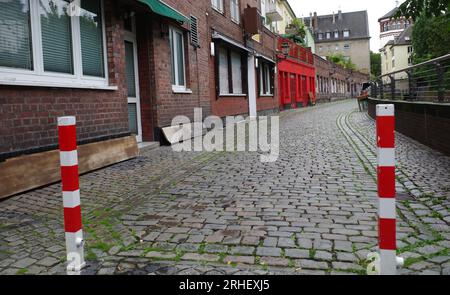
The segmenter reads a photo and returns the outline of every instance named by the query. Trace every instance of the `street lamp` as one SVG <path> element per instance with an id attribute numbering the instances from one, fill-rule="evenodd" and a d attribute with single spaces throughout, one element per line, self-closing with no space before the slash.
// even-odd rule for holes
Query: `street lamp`
<path id="1" fill-rule="evenodd" d="M 290 44 L 288 42 L 284 42 L 282 45 L 282 53 L 286 56 L 290 55 L 289 54 L 290 48 Z"/>

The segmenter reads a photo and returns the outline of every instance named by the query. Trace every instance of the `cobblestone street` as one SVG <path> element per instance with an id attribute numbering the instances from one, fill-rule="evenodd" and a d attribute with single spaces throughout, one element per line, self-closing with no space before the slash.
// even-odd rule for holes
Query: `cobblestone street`
<path id="1" fill-rule="evenodd" d="M 305 109 L 288 111 L 280 114 L 280 157 L 276 163 L 260 163 L 258 154 L 247 152 L 191 152 L 177 153 L 167 147 L 144 151 L 138 158 L 81 176 L 80 180 L 86 256 L 88 264 L 84 274 L 365 274 L 367 266 L 365 259 L 369 252 L 377 251 L 377 219 L 376 154 L 374 121 L 365 113 L 358 112 L 356 100 L 347 100 Z M 405 258 L 405 265 L 398 273 L 405 274 L 450 274 L 450 158 L 397 133 L 397 172 L 398 212 L 397 235 L 399 255 Z M 59 183 L 19 195 L 0 202 L 0 274 L 65 274 L 65 252 L 61 189 Z"/>

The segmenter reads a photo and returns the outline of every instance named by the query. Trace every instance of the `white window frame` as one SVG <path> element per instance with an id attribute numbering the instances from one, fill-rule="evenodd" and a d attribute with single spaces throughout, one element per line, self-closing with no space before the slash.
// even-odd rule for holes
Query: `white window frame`
<path id="1" fill-rule="evenodd" d="M 260 63 L 260 73 L 259 77 L 260 81 L 260 94 L 259 92 L 260 97 L 266 97 L 264 96 L 270 97 L 274 95 L 272 88 L 271 70 L 272 66 L 267 63 L 261 62 Z M 265 74 L 266 76 L 267 86 L 268 92 L 264 93 L 264 80 L 263 78 Z M 267 71 L 264 70 L 267 69 Z"/>
<path id="2" fill-rule="evenodd" d="M 235 89 L 233 87 L 233 92 L 231 93 L 230 89 L 228 89 L 228 93 L 222 92 L 222 88 L 221 90 L 219 85 L 219 97 L 225 96 L 226 97 L 230 97 L 237 96 L 235 97 L 242 96 L 247 96 L 246 91 L 244 87 L 244 80 L 245 78 L 244 75 L 248 74 L 242 70 L 242 68 L 244 65 L 242 62 L 242 58 L 241 59 L 241 81 L 242 92 L 244 93 L 234 93 Z M 228 55 L 228 51 L 234 51 L 238 53 L 242 57 L 242 53 L 236 50 L 230 48 L 226 46 L 223 46 L 222 49 L 227 51 L 227 56 L 230 56 L 227 60 L 227 65 L 228 69 L 229 69 L 232 62 L 231 58 L 231 54 Z M 226 79 L 228 83 L 233 82 L 233 70 L 230 74 L 230 71 L 227 76 Z M 218 82 L 220 86 L 220 79 L 224 77 L 218 76 L 219 80 Z M 220 58 L 219 60 L 218 66 L 220 70 Z M 231 75 L 231 82 L 229 79 Z M 217 58 L 219 58 L 219 55 L 217 55 Z"/>
<path id="3" fill-rule="evenodd" d="M 179 62 L 177 54 L 173 57 L 174 63 L 174 67 L 175 71 L 171 73 L 171 75 L 175 75 L 175 85 L 171 80 L 172 86 L 172 91 L 176 93 L 192 93 L 192 91 L 187 88 L 186 71 L 186 64 L 185 47 L 184 32 L 170 25 L 169 30 L 170 37 L 169 38 L 170 45 L 171 63 L 172 61 L 172 55 L 174 54 L 173 49 L 177 48 L 178 42 L 176 38 L 174 38 L 175 33 L 179 33 L 182 37 L 181 40 L 182 56 L 184 65 L 183 70 L 184 86 L 179 83 L 180 78 L 178 75 L 178 66 Z M 176 42 L 173 44 L 171 43 Z"/>
<path id="4" fill-rule="evenodd" d="M 83 75 L 81 45 L 80 27 L 79 16 L 71 16 L 72 50 L 72 58 L 74 73 L 72 74 L 49 72 L 44 71 L 44 67 L 42 43 L 41 24 L 39 16 L 39 5 L 38 0 L 29 0 L 32 48 L 33 70 L 22 69 L 0 66 L 0 85 L 36 86 L 49 87 L 98 89 L 117 90 L 117 86 L 109 86 L 106 37 L 104 7 L 103 0 L 101 0 L 102 26 L 104 69 L 105 77 L 98 77 Z"/>
<path id="5" fill-rule="evenodd" d="M 239 4 L 239 0 L 230 0 L 230 8 L 231 20 L 236 23 L 239 24 L 240 24 L 240 13 Z M 233 17 L 233 13 L 235 14 Z"/>
<path id="6" fill-rule="evenodd" d="M 223 0 L 211 0 L 211 4 L 213 9 L 221 13 L 225 12 L 224 11 L 224 5 Z"/>
<path id="7" fill-rule="evenodd" d="M 339 31 L 334 31 L 334 37 L 335 39 L 339 38 Z"/>
<path id="8" fill-rule="evenodd" d="M 330 39 L 331 37 L 331 32 L 327 32 L 326 35 L 326 39 Z"/>

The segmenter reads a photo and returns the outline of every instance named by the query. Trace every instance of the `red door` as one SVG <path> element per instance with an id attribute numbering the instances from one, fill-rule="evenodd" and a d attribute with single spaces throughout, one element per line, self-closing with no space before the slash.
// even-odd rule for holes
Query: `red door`
<path id="1" fill-rule="evenodd" d="M 305 76 L 303 76 L 301 77 L 302 81 L 302 101 L 303 107 L 305 107 L 307 106 L 308 98 L 308 89 L 307 80 Z"/>
<path id="2" fill-rule="evenodd" d="M 283 88 L 284 90 L 283 72 L 279 72 L 279 85 L 278 83 L 279 89 L 278 93 L 279 97 L 279 104 L 280 110 L 283 110 L 284 108 L 284 93 Z"/>
<path id="3" fill-rule="evenodd" d="M 296 75 L 294 74 L 290 74 L 290 101 L 292 108 L 296 108 L 297 87 Z"/>

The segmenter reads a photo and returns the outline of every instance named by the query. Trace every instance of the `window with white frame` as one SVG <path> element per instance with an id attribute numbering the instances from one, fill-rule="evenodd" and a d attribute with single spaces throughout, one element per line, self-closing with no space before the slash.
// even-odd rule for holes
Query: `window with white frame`
<path id="1" fill-rule="evenodd" d="M 328 32 L 326 34 L 326 39 L 330 39 L 331 38 L 331 34 L 332 33 Z"/>
<path id="2" fill-rule="evenodd" d="M 216 10 L 222 13 L 223 11 L 223 0 L 211 0 L 212 7 Z"/>
<path id="3" fill-rule="evenodd" d="M 185 66 L 184 45 L 184 37 L 183 32 L 179 30 L 172 27 L 170 27 L 169 31 L 169 35 L 171 54 L 171 61 L 172 83 L 174 90 L 186 90 Z"/>
<path id="4" fill-rule="evenodd" d="M 61 0 L 9 0 L 0 2 L 0 81 L 4 84 L 10 84 L 70 87 L 107 87 L 103 17 L 101 0 L 80 0 L 80 6 L 73 10 L 69 1 Z"/>
<path id="5" fill-rule="evenodd" d="M 323 39 L 323 33 L 319 33 L 318 35 L 318 39 L 321 40 Z"/>
<path id="6" fill-rule="evenodd" d="M 337 38 L 335 39 L 339 38 L 339 32 L 338 31 L 334 31 L 334 38 Z"/>
<path id="7" fill-rule="evenodd" d="M 245 95 L 244 85 L 243 80 L 244 79 L 243 72 L 242 53 L 238 51 L 225 46 L 218 46 L 218 58 L 217 67 L 218 77 L 219 94 L 224 96 L 229 95 Z"/>
<path id="8" fill-rule="evenodd" d="M 274 70 L 273 65 L 270 64 L 261 60 L 259 68 L 259 94 L 263 96 L 269 96 L 273 95 L 274 75 L 273 76 Z"/>
<path id="9" fill-rule="evenodd" d="M 350 31 L 348 30 L 344 30 L 343 32 L 343 36 L 344 38 L 348 38 L 350 33 Z"/>
<path id="10" fill-rule="evenodd" d="M 232 21 L 233 21 L 239 24 L 240 20 L 240 13 L 239 4 L 239 0 L 230 0 L 230 5 L 231 17 Z"/>

